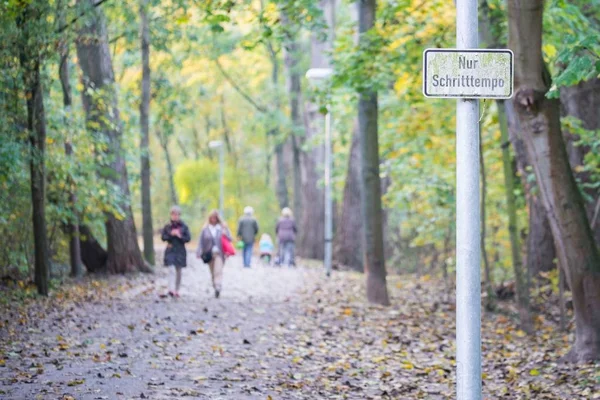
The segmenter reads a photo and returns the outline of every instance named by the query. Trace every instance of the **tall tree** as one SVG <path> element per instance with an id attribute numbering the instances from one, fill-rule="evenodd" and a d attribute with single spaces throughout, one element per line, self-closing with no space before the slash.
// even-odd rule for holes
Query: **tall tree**
<path id="1" fill-rule="evenodd" d="M 560 97 L 561 105 L 565 115 L 576 118 L 581 122 L 582 128 L 589 130 L 596 130 L 600 129 L 600 87 L 600 78 L 595 78 L 581 82 L 576 85 L 560 88 Z M 589 184 L 591 180 L 590 173 L 581 168 L 584 164 L 584 160 L 586 156 L 590 151 L 590 147 L 580 145 L 580 136 L 573 132 L 565 131 L 563 135 L 567 144 L 567 151 L 571 167 L 576 171 L 575 174 L 579 182 L 586 185 L 585 191 L 589 200 L 586 204 L 586 210 L 595 237 L 596 245 L 600 246 L 600 224 L 598 219 L 600 204 L 600 187 Z"/>
<path id="2" fill-rule="evenodd" d="M 174 174 L 175 174 L 172 160 L 171 155 L 169 149 L 170 135 L 164 132 L 159 129 L 156 129 L 155 132 L 158 139 L 164 155 L 167 168 L 168 179 L 171 201 L 171 203 L 175 205 L 179 203 L 174 181 Z"/>
<path id="3" fill-rule="evenodd" d="M 324 255 L 325 203 L 325 193 L 319 182 L 322 181 L 325 158 L 325 150 L 323 145 L 318 145 L 308 149 L 303 153 L 302 166 L 303 185 L 302 186 L 303 204 L 311 204 L 303 210 L 302 221 L 303 232 L 300 242 L 300 254 L 308 258 L 323 259 Z M 330 68 L 330 54 L 332 50 L 335 25 L 335 0 L 321 0 L 318 5 L 323 14 L 327 29 L 324 35 L 319 32 L 312 32 L 311 39 L 310 64 L 311 68 Z M 318 105 L 308 100 L 305 104 L 305 139 L 308 143 L 313 142 L 315 137 L 322 136 L 325 126 L 325 119 Z"/>
<path id="4" fill-rule="evenodd" d="M 69 176 L 67 179 L 68 194 L 69 198 L 70 220 L 66 225 L 67 233 L 69 237 L 69 247 L 71 270 L 71 276 L 78 277 L 82 274 L 81 255 L 81 249 L 78 212 L 76 208 L 77 198 L 74 180 Z M 65 127 L 69 127 L 68 115 L 70 115 L 72 103 L 72 97 L 70 81 L 69 62 L 69 44 L 66 38 L 63 38 L 59 45 L 60 55 L 59 74 L 63 95 L 63 105 L 65 109 Z M 73 153 L 73 148 L 70 135 L 68 133 L 64 144 L 66 156 L 71 159 Z"/>
<path id="5" fill-rule="evenodd" d="M 286 68 L 287 76 L 287 85 L 289 97 L 290 117 L 292 125 L 290 140 L 292 155 L 293 185 L 293 207 L 295 216 L 298 220 L 302 220 L 303 211 L 302 194 L 302 151 L 301 147 L 303 140 L 302 118 L 300 106 L 301 104 L 301 72 L 299 69 L 299 64 L 300 50 L 295 31 L 292 27 L 289 19 L 284 10 L 282 10 L 281 17 L 282 24 L 286 27 L 286 39 L 284 42 L 284 64 Z M 302 242 L 303 230 L 300 230 L 300 242 Z M 299 252 L 303 251 L 300 247 Z"/>
<path id="6" fill-rule="evenodd" d="M 503 170 L 504 174 L 504 183 L 508 217 L 508 226 L 511 249 L 512 263 L 516 284 L 517 298 L 519 309 L 521 325 L 525 331 L 529 332 L 533 330 L 529 304 L 529 288 L 523 267 L 517 222 L 517 216 L 516 197 L 514 187 L 514 181 L 515 177 L 509 143 L 508 123 L 506 113 L 506 105 L 503 99 L 497 102 L 499 120 Z M 489 6 L 487 0 L 479 0 L 480 18 L 480 26 L 479 33 L 480 45 L 496 48 L 498 39 L 492 32 L 492 23 Z M 491 282 L 487 282 L 488 296 L 494 296 L 491 287 Z M 486 280 L 489 280 L 489 268 L 488 261 L 484 258 L 486 265 Z M 481 247 L 483 251 L 485 255 L 485 247 Z M 482 229 L 485 231 L 485 222 Z M 482 215 L 485 215 L 482 208 Z"/>
<path id="7" fill-rule="evenodd" d="M 525 282 L 524 278 L 526 274 L 536 275 L 542 271 L 548 271 L 554 267 L 553 261 L 555 257 L 554 245 L 545 211 L 539 199 L 535 185 L 529 178 L 528 168 L 530 164 L 522 142 L 518 134 L 518 122 L 515 117 L 512 100 L 497 100 L 499 126 L 501 134 L 501 143 L 503 166 L 505 177 L 505 193 L 508 205 L 515 204 L 516 199 L 515 192 L 508 186 L 514 186 L 514 169 L 508 144 L 512 143 L 516 156 L 516 163 L 527 198 L 529 221 L 525 255 L 522 259 L 516 215 L 516 207 L 509 206 L 508 213 L 512 263 L 517 281 Z M 498 27 L 502 22 L 497 19 L 501 16 L 492 12 L 488 0 L 479 0 L 480 20 L 479 32 L 480 46 L 490 48 L 498 48 L 507 46 L 501 43 L 500 34 Z M 520 293 L 528 292 L 526 286 L 518 284 L 517 289 Z M 527 317 L 527 307 L 521 306 L 521 315 Z M 525 295 L 517 296 L 524 301 Z M 523 265 L 527 266 L 523 273 Z"/>
<path id="8" fill-rule="evenodd" d="M 386 305 L 390 304 L 387 290 L 383 240 L 383 224 L 378 136 L 378 101 L 377 92 L 368 89 L 359 93 L 358 114 L 362 171 L 362 188 L 361 195 L 363 207 L 364 240 L 365 246 L 364 269 L 367 275 L 367 297 L 370 302 Z M 376 0 L 360 0 L 359 17 L 359 43 L 360 47 L 369 45 L 369 32 L 375 23 L 376 13 Z"/>
<path id="9" fill-rule="evenodd" d="M 349 158 L 348 159 L 346 178 L 344 188 L 341 210 L 338 216 L 334 250 L 334 260 L 338 263 L 360 272 L 363 272 L 363 226 L 361 196 L 361 158 L 360 139 L 358 129 L 358 121 L 354 120 Z M 351 5 L 351 17 L 353 22 L 358 23 L 359 6 L 357 2 Z M 355 44 L 358 44 L 358 29 L 356 29 L 354 37 Z"/>
<path id="10" fill-rule="evenodd" d="M 543 0 L 532 0 L 528 2 L 508 0 L 509 28 L 509 46 L 515 54 L 515 106 L 523 140 L 532 165 L 554 238 L 560 265 L 563 269 L 572 292 L 576 326 L 575 343 L 566 359 L 577 362 L 600 358 L 600 259 L 586 213 L 582 197 L 575 182 L 561 132 L 558 101 L 545 97 L 552 83 L 542 55 L 542 36 Z"/>
<path id="11" fill-rule="evenodd" d="M 150 162 L 149 139 L 149 118 L 151 91 L 150 48 L 150 30 L 148 20 L 148 10 L 149 4 L 148 0 L 141 0 L 139 8 L 140 20 L 141 24 L 140 29 L 142 68 L 140 115 L 141 133 L 140 149 L 141 151 L 141 191 L 142 213 L 142 224 L 144 251 L 144 259 L 151 264 L 155 263 L 154 242 L 154 237 L 152 216 L 151 195 L 151 177 Z"/>
<path id="12" fill-rule="evenodd" d="M 89 130 L 103 139 L 105 144 L 103 165 L 99 166 L 99 176 L 109 184 L 119 189 L 121 196 L 119 205 L 121 216 L 109 211 L 106 216 L 106 228 L 108 247 L 107 271 L 111 273 L 124 273 L 136 271 L 151 271 L 143 259 L 138 245 L 136 231 L 132 214 L 127 170 L 121 142 L 122 136 L 122 127 L 119 114 L 117 93 L 106 27 L 106 23 L 102 7 L 96 7 L 95 0 L 78 0 L 77 4 L 86 10 L 86 21 L 80 25 L 76 44 L 79 64 L 82 71 L 84 88 L 82 96 Z"/>
<path id="13" fill-rule="evenodd" d="M 529 275 L 536 276 L 541 272 L 551 271 L 555 267 L 554 260 L 556 256 L 556 252 L 550 224 L 536 184 L 534 179 L 530 179 L 531 165 L 521 134 L 520 124 L 514 106 L 513 100 L 506 100 L 498 103 L 499 117 L 502 128 L 504 114 L 508 128 L 509 139 L 515 152 L 516 158 L 516 164 L 526 196 L 528 215 L 526 249 L 523 263 Z"/>
<path id="14" fill-rule="evenodd" d="M 38 40 L 39 35 L 44 35 L 43 28 L 49 28 L 42 23 L 48 16 L 43 14 L 44 1 L 32 1 L 23 6 L 22 12 L 17 18 L 17 25 L 21 33 L 20 52 L 19 57 L 24 84 L 27 113 L 27 124 L 30 146 L 30 175 L 34 240 L 35 268 L 35 283 L 39 294 L 47 297 L 50 266 L 48 243 L 46 228 L 45 199 L 46 180 L 45 159 L 46 125 L 42 83 L 40 73 L 42 58 L 42 44 Z"/>
<path id="15" fill-rule="evenodd" d="M 289 206 L 288 190 L 287 185 L 287 173 L 284 160 L 284 141 L 279 126 L 275 126 L 267 133 L 273 138 L 275 151 L 276 179 L 276 194 L 280 209 Z M 268 51 L 272 67 L 271 80 L 275 93 L 275 111 L 278 112 L 281 110 L 281 101 L 278 90 L 279 80 L 279 72 L 280 64 L 273 44 L 270 40 L 266 40 L 265 45 Z"/>
<path id="16" fill-rule="evenodd" d="M 334 259 L 339 263 L 357 271 L 363 272 L 363 225 L 361 195 L 361 156 L 357 122 L 355 122 L 353 129 L 352 139 L 347 169 L 347 176 L 345 181 L 342 205 L 337 224 L 337 228 L 335 238 Z"/>

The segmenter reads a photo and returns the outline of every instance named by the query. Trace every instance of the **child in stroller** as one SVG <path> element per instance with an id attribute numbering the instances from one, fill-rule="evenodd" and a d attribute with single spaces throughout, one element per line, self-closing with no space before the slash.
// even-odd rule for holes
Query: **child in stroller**
<path id="1" fill-rule="evenodd" d="M 272 260 L 274 249 L 274 245 L 271 237 L 267 233 L 263 233 L 260 239 L 259 244 L 260 258 L 266 265 L 270 265 Z"/>

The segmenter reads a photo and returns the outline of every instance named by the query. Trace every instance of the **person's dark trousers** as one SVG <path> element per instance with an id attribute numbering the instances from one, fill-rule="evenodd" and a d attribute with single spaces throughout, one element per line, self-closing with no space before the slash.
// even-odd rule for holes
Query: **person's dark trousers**
<path id="1" fill-rule="evenodd" d="M 252 265 L 251 264 L 253 249 L 253 243 L 248 244 L 244 243 L 243 253 L 244 267 L 248 268 Z"/>

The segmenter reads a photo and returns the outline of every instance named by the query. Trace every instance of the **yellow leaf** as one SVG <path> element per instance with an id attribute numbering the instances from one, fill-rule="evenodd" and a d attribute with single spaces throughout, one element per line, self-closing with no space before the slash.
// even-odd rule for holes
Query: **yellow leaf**
<path id="1" fill-rule="evenodd" d="M 298 356 L 296 358 L 295 356 L 292 360 L 292 362 L 296 363 L 300 363 L 302 362 L 302 358 Z"/>
<path id="2" fill-rule="evenodd" d="M 540 372 L 536 369 L 531 369 L 529 373 L 532 376 L 539 376 L 540 374 Z"/>
<path id="3" fill-rule="evenodd" d="M 409 361 L 403 361 L 403 365 L 402 367 L 407 370 L 411 370 L 414 369 L 414 365 Z"/>
<path id="4" fill-rule="evenodd" d="M 70 387 L 80 385 L 84 383 L 85 383 L 85 379 L 77 379 L 79 380 L 74 380 L 69 382 L 68 385 Z"/>
<path id="5" fill-rule="evenodd" d="M 526 333 L 522 330 L 518 330 L 516 333 L 517 336 L 522 338 L 526 336 Z"/>
<path id="6" fill-rule="evenodd" d="M 343 314 L 347 316 L 351 316 L 353 312 L 352 313 L 352 309 L 348 308 L 346 308 L 345 310 L 344 308 Z"/>

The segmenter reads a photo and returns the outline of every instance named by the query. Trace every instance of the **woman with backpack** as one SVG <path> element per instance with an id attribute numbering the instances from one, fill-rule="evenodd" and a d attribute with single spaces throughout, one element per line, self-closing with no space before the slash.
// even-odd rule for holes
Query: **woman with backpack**
<path id="1" fill-rule="evenodd" d="M 221 219 L 218 211 L 214 210 L 210 214 L 200 236 L 197 251 L 197 257 L 202 259 L 209 266 L 216 298 L 219 298 L 222 288 L 223 270 L 225 259 L 233 247 L 231 244 L 231 235 L 229 230 Z"/>

